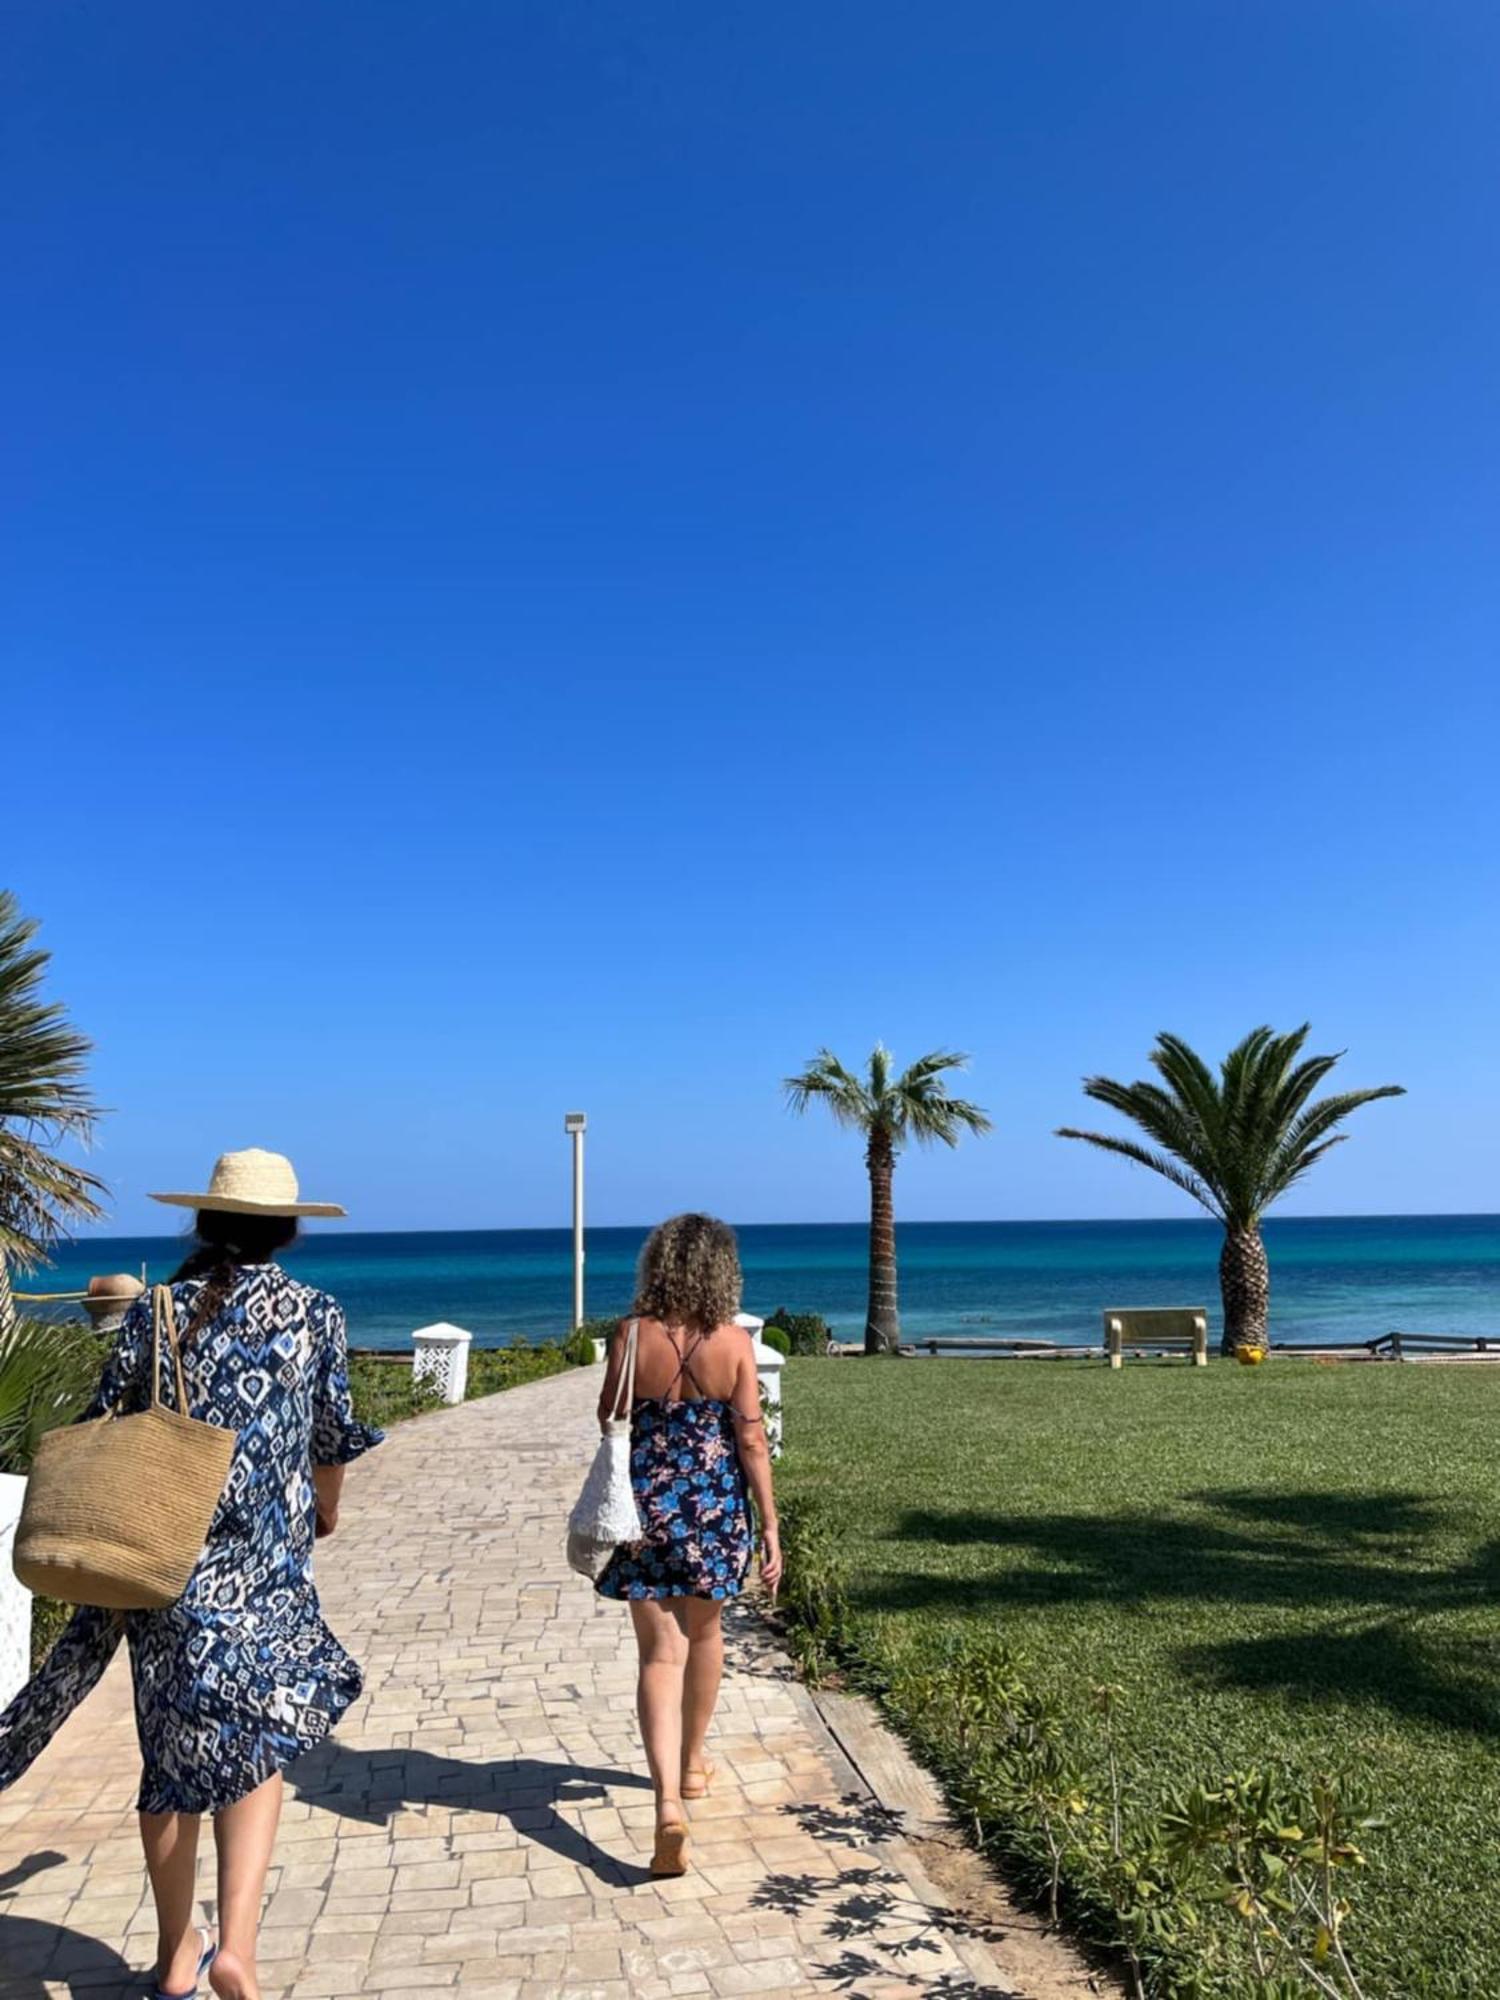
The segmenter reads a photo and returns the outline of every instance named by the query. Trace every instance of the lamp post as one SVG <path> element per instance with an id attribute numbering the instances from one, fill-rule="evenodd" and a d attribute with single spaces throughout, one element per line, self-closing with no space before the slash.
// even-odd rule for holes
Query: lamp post
<path id="1" fill-rule="evenodd" d="M 573 1202 L 573 1325 L 575 1329 L 584 1322 L 584 1200 L 583 1159 L 584 1137 L 587 1123 L 586 1114 L 578 1111 L 565 1114 L 565 1131 L 572 1137 Z"/>

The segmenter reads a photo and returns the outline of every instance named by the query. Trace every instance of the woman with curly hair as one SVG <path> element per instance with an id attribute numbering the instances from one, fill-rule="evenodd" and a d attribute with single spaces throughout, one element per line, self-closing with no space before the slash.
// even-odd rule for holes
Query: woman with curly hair
<path id="1" fill-rule="evenodd" d="M 722 1676 L 722 1606 L 742 1589 L 752 1551 L 751 1498 L 760 1524 L 762 1578 L 774 1594 L 781 1577 L 781 1557 L 770 1463 L 751 1337 L 734 1319 L 743 1287 L 735 1238 L 728 1224 L 691 1212 L 669 1219 L 652 1232 L 642 1252 L 634 1308 L 614 1339 L 599 1404 L 601 1427 L 615 1410 L 633 1327 L 636 1353 L 632 1421 L 631 1477 L 645 1533 L 640 1542 L 618 1550 L 595 1586 L 602 1596 L 629 1600 L 639 1652 L 638 1713 L 656 1798 L 655 1875 L 680 1875 L 686 1871 L 688 1832 L 683 1801 L 704 1797 L 715 1773 L 704 1747 Z"/>

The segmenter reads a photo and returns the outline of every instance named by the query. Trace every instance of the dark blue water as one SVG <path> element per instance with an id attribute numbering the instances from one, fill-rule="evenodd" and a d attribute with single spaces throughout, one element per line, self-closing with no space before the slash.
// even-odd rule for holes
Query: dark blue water
<path id="1" fill-rule="evenodd" d="M 1140 1304 L 1204 1305 L 1217 1330 L 1219 1230 L 1207 1219 L 1161 1222 L 909 1223 L 899 1229 L 903 1329 L 911 1338 L 938 1331 L 1097 1342 L 1104 1308 Z M 1288 1341 L 1364 1340 L 1392 1329 L 1500 1333 L 1500 1216 L 1273 1219 L 1265 1228 L 1273 1271 L 1273 1336 Z M 287 1260 L 290 1269 L 343 1300 L 355 1345 L 401 1346 L 415 1327 L 443 1319 L 465 1327 L 485 1342 L 563 1334 L 571 1312 L 571 1238 L 568 1230 L 354 1234 L 315 1225 Z M 751 1225 L 740 1230 L 748 1309 L 767 1316 L 777 1307 L 823 1312 L 843 1338 L 857 1338 L 863 1327 L 867 1238 L 863 1225 Z M 93 1239 L 61 1249 L 54 1272 L 29 1281 L 34 1289 L 69 1289 L 98 1272 L 147 1268 L 150 1278 L 166 1277 L 183 1252 L 178 1239 Z M 618 1312 L 628 1303 L 642 1229 L 598 1229 L 587 1240 L 587 1309 L 591 1315 Z"/>

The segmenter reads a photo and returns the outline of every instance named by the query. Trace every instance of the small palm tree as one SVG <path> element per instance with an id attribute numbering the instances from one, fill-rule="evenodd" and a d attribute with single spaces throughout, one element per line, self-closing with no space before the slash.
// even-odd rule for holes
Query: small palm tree
<path id="1" fill-rule="evenodd" d="M 968 1056 L 943 1049 L 929 1053 L 897 1075 L 886 1047 L 878 1043 L 869 1059 L 867 1077 L 861 1078 L 848 1071 L 831 1051 L 823 1048 L 803 1072 L 785 1081 L 789 1105 L 800 1114 L 815 1100 L 825 1103 L 838 1123 L 864 1133 L 871 1199 L 868 1306 L 865 1336 L 865 1353 L 896 1352 L 900 1342 L 896 1249 L 893 1206 L 893 1177 L 898 1151 L 907 1140 L 956 1146 L 964 1130 L 978 1135 L 991 1130 L 991 1121 L 976 1104 L 948 1095 L 945 1073 L 967 1067 Z"/>
<path id="2" fill-rule="evenodd" d="M 1263 1346 L 1268 1338 L 1270 1278 L 1260 1225 L 1266 1210 L 1347 1134 L 1335 1130 L 1355 1109 L 1377 1099 L 1405 1094 L 1397 1085 L 1339 1093 L 1311 1102 L 1314 1092 L 1340 1059 L 1339 1054 L 1299 1058 L 1310 1028 L 1279 1035 L 1263 1025 L 1245 1037 L 1223 1061 L 1217 1079 L 1203 1059 L 1178 1037 L 1160 1033 L 1149 1059 L 1163 1081 L 1124 1084 L 1099 1076 L 1084 1080 L 1085 1094 L 1131 1119 L 1155 1143 L 1064 1127 L 1057 1136 L 1081 1140 L 1150 1168 L 1192 1196 L 1225 1226 L 1220 1262 L 1224 1353 L 1243 1343 Z"/>
<path id="3" fill-rule="evenodd" d="M 98 1113 L 82 1076 L 91 1043 L 70 1027 L 63 1005 L 40 997 L 50 955 L 34 945 L 37 923 L 24 917 L 11 891 L 0 891 L 0 1337 L 9 1334 L 15 1320 L 8 1269 L 28 1270 L 45 1261 L 51 1244 L 78 1222 L 99 1217 L 102 1183 L 87 1171 L 58 1157 L 54 1149 L 64 1138 L 88 1139 Z"/>

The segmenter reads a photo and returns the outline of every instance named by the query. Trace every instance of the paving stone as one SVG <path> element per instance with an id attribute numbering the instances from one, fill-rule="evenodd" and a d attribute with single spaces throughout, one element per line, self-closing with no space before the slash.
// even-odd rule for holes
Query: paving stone
<path id="1" fill-rule="evenodd" d="M 622 1607 L 603 1603 L 565 1566 L 562 1528 L 593 1445 L 598 1371 L 582 1370 L 397 1427 L 383 1449 L 351 1470 L 338 1540 L 319 1546 L 320 1584 L 330 1622 L 366 1668 L 366 1692 L 337 1738 L 292 1771 L 261 1948 L 265 2000 L 431 2000 L 451 1989 L 469 2000 L 733 2000 L 736 1995 L 847 1995 L 849 1870 L 878 1871 L 878 1892 L 860 1930 L 858 1992 L 916 1999 L 943 1980 L 963 1992 L 969 1975 L 924 1904 L 919 1872 L 899 1840 L 871 1834 L 867 1800 L 753 1611 L 732 1609 L 712 1794 L 693 1805 L 695 1869 L 678 1881 L 649 1878 L 653 1809 L 635 1722 L 633 1653 Z M 0 1804 L 0 1874 L 12 1887 L 0 1910 L 0 2000 L 119 1992 L 124 1961 L 149 1966 L 155 1938 L 131 1809 L 135 1755 L 124 1659 L 26 1777 Z M 204 1830 L 199 1886 L 212 1895 L 212 1840 Z"/>

